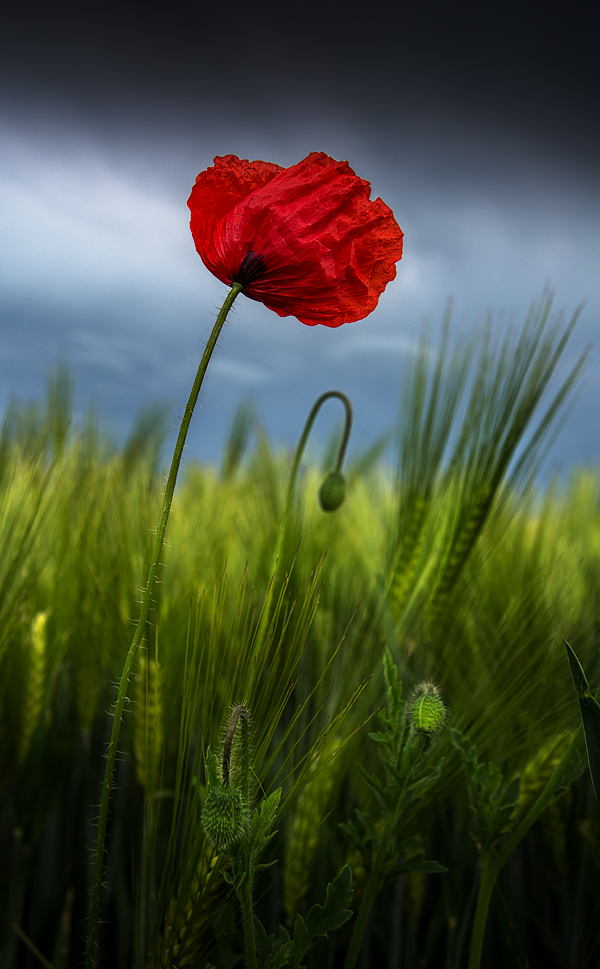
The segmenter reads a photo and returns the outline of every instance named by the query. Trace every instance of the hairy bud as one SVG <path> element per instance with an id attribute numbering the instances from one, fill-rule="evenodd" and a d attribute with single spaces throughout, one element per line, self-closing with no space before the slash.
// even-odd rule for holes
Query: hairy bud
<path id="1" fill-rule="evenodd" d="M 240 792 L 234 786 L 218 784 L 208 791 L 202 810 L 201 818 L 203 827 L 207 837 L 216 848 L 226 849 L 240 840 L 244 829 L 244 811 Z"/>
<path id="2" fill-rule="evenodd" d="M 409 702 L 408 709 L 408 717 L 413 730 L 418 733 L 424 734 L 430 742 L 438 737 L 442 730 L 448 716 L 448 712 L 437 687 L 433 683 L 424 682 L 416 687 Z"/>

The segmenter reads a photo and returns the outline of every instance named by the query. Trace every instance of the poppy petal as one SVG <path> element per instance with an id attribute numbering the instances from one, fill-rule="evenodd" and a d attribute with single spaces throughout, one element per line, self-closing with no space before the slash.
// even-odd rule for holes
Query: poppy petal
<path id="1" fill-rule="evenodd" d="M 223 282 L 243 281 L 245 295 L 262 302 L 281 316 L 295 315 L 304 324 L 335 327 L 364 318 L 374 309 L 386 284 L 396 276 L 395 262 L 401 258 L 403 234 L 390 209 L 381 199 L 370 200 L 370 184 L 356 176 L 346 161 L 338 162 L 323 153 L 313 153 L 288 170 L 263 162 L 247 162 L 230 155 L 215 159 L 214 167 L 199 175 L 188 203 L 192 212 L 191 227 L 197 250 L 209 270 Z"/>

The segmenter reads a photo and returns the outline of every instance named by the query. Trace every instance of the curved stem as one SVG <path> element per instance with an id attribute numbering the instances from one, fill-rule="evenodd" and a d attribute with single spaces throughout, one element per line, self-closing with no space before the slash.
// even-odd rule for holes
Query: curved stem
<path id="1" fill-rule="evenodd" d="M 159 567 L 165 534 L 180 464 L 191 419 L 208 365 L 217 340 L 234 300 L 243 289 L 241 283 L 234 283 L 228 294 L 218 315 L 207 343 L 192 387 L 181 424 L 167 480 L 162 509 L 159 518 L 149 570 L 138 621 L 124 665 L 119 684 L 112 729 L 108 749 L 102 791 L 95 852 L 94 874 L 90 912 L 90 922 L 85 969 L 91 969 L 94 963 L 101 887 L 104 862 L 104 853 L 110 796 L 121 723 L 132 666 L 138 649 L 143 638 Z"/>
<path id="2" fill-rule="evenodd" d="M 567 767 L 580 743 L 583 730 L 581 723 L 563 756 L 555 768 L 545 787 L 531 808 L 511 835 L 507 838 L 498 854 L 493 855 L 488 851 L 482 852 L 481 867 L 481 878 L 472 932 L 468 969 L 479 969 L 480 965 L 488 910 L 493 888 L 500 871 L 519 842 L 546 807 L 556 791 Z"/>
<path id="3" fill-rule="evenodd" d="M 326 400 L 333 397 L 338 398 L 344 405 L 346 413 L 344 431 L 339 451 L 335 470 L 340 471 L 344 459 L 352 424 L 352 409 L 350 401 L 346 395 L 338 391 L 328 391 L 321 395 L 314 404 L 309 414 L 295 452 L 286 497 L 286 503 L 283 518 L 280 526 L 272 571 L 274 571 L 284 546 L 299 467 L 307 440 L 317 415 L 321 407 Z"/>

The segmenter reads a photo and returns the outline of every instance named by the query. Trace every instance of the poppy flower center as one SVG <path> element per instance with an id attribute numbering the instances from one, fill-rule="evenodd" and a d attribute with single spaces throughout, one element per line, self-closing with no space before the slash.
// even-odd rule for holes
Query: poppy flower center
<path id="1" fill-rule="evenodd" d="M 263 256 L 250 250 L 243 259 L 240 268 L 232 282 L 236 282 L 241 284 L 245 287 L 250 285 L 257 277 L 265 271 L 266 265 Z"/>

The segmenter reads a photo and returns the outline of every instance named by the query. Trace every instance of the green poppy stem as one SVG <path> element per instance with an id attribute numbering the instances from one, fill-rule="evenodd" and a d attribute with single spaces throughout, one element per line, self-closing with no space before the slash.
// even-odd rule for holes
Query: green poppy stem
<path id="1" fill-rule="evenodd" d="M 375 853 L 367 883 L 344 963 L 344 969 L 354 969 L 358 958 L 363 938 L 380 879 L 381 873 L 388 849 L 388 839 L 393 829 L 394 823 L 397 819 L 397 811 L 388 815 L 380 841 Z"/>
<path id="2" fill-rule="evenodd" d="M 111 734 L 107 753 L 96 839 L 94 871 L 86 962 L 86 969 L 92 969 L 95 959 L 100 897 L 104 864 L 104 856 L 109 803 L 121 724 L 132 666 L 144 634 L 158 572 L 165 534 L 180 464 L 192 416 L 211 356 L 230 309 L 243 287 L 240 283 L 234 283 L 229 292 L 220 310 L 206 346 L 192 387 L 181 424 L 167 480 L 162 509 L 159 518 L 149 570 L 138 622 L 124 665 L 119 684 Z"/>
<path id="3" fill-rule="evenodd" d="M 253 909 L 252 900 L 252 881 L 253 873 L 250 865 L 250 871 L 240 887 L 236 889 L 242 913 L 243 926 L 246 950 L 247 963 L 248 969 L 258 969 L 257 956 Z"/>
<path id="4" fill-rule="evenodd" d="M 472 932 L 468 969 L 479 969 L 480 965 L 488 910 L 494 886 L 500 871 L 519 842 L 546 807 L 554 795 L 568 766 L 581 742 L 583 729 L 581 724 L 577 729 L 565 753 L 555 768 L 544 789 L 518 826 L 506 840 L 496 855 L 489 848 L 481 853 L 481 877 Z"/>
<path id="5" fill-rule="evenodd" d="M 338 398 L 344 405 L 346 411 L 344 432 L 340 446 L 335 470 L 340 471 L 344 459 L 352 424 L 352 406 L 346 395 L 338 391 L 328 391 L 321 395 L 314 404 L 309 414 L 295 452 L 287 492 L 285 509 L 279 531 L 272 572 L 274 572 L 284 547 L 299 468 L 307 440 L 317 415 L 321 407 L 326 400 L 333 397 Z"/>

